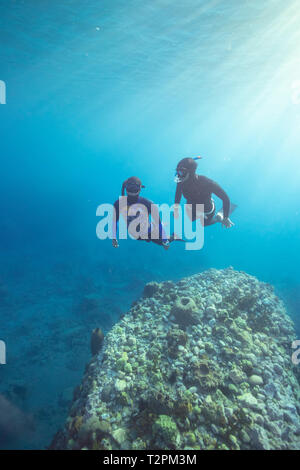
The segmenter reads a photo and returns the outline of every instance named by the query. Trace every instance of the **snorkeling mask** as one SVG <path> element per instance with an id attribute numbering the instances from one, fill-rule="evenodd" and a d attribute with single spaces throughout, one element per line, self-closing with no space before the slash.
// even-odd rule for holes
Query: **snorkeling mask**
<path id="1" fill-rule="evenodd" d="M 135 196 L 139 195 L 140 192 L 142 187 L 141 185 L 138 185 L 134 183 L 130 183 L 126 185 L 126 192 L 128 196 Z"/>
<path id="2" fill-rule="evenodd" d="M 175 177 L 174 179 L 175 183 L 182 183 L 187 180 L 189 176 L 189 172 L 188 171 L 186 168 L 181 168 L 176 170 Z"/>
<path id="3" fill-rule="evenodd" d="M 196 157 L 192 158 L 185 158 L 180 161 L 177 166 L 174 180 L 176 184 L 177 183 L 182 183 L 188 179 L 190 175 L 196 172 L 197 166 L 196 160 L 203 158 L 199 156 Z"/>

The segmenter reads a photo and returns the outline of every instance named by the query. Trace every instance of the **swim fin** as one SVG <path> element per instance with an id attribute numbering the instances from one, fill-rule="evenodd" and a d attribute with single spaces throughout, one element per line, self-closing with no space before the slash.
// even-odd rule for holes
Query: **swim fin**
<path id="1" fill-rule="evenodd" d="M 238 206 L 239 205 L 237 205 L 233 203 L 230 204 L 229 216 L 235 211 Z M 223 210 L 222 208 L 219 212 L 218 210 L 218 214 L 221 214 L 223 217 Z"/>
<path id="2" fill-rule="evenodd" d="M 230 215 L 235 211 L 238 206 L 239 205 L 237 205 L 233 203 L 230 204 L 230 208 L 229 215 Z"/>

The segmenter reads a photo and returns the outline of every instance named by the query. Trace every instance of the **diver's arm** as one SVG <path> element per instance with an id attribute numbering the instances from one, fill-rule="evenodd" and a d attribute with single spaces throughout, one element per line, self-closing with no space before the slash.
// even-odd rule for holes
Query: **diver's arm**
<path id="1" fill-rule="evenodd" d="M 175 195 L 174 212 L 174 217 L 176 220 L 179 216 L 179 207 L 182 196 L 182 187 L 180 183 L 177 183 L 176 193 Z"/>
<path id="2" fill-rule="evenodd" d="M 182 197 L 182 185 L 179 183 L 177 183 L 177 185 L 175 197 L 175 205 L 179 205 Z"/>
<path id="3" fill-rule="evenodd" d="M 213 193 L 222 200 L 223 204 L 223 213 L 224 219 L 228 219 L 230 210 L 230 200 L 226 192 L 216 183 L 212 181 L 212 185 L 211 189 L 212 193 Z"/>

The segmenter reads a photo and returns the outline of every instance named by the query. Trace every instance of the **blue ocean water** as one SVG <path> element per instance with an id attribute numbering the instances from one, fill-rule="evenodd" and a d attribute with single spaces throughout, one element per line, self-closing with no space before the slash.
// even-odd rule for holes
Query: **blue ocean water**
<path id="1" fill-rule="evenodd" d="M 66 417 L 74 386 L 78 384 L 90 356 L 89 339 L 93 328 L 100 327 L 107 331 L 141 294 L 145 283 L 152 280 L 176 279 L 211 268 L 233 267 L 248 272 L 273 285 L 284 300 L 300 332 L 299 230 L 300 226 L 299 196 L 300 92 L 300 14 L 296 0 L 239 1 L 235 0 L 186 1 L 154 0 L 147 3 L 134 0 L 85 0 L 56 1 L 4 0 L 1 5 L 0 28 L 0 79 L 6 83 L 6 104 L 0 105 L 1 133 L 0 242 L 0 298 L 1 320 L 0 338 L 7 345 L 7 365 L 1 365 L 0 397 L 4 397 L 1 412 L 15 418 L 0 421 L 0 448 L 44 448 Z M 206 228 L 204 249 L 186 252 L 180 243 L 172 245 L 168 253 L 153 244 L 121 241 L 119 250 L 113 249 L 109 240 L 101 241 L 96 238 L 96 209 L 99 204 L 114 202 L 120 194 L 122 182 L 131 175 L 139 176 L 146 187 L 142 194 L 158 203 L 174 203 L 174 169 L 181 157 L 204 155 L 198 166 L 198 172 L 216 180 L 239 207 L 233 215 L 235 227 L 227 231 L 215 226 Z"/>

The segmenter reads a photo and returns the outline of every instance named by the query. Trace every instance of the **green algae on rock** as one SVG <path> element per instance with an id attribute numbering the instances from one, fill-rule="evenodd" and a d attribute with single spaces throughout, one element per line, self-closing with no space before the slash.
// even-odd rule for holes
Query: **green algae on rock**
<path id="1" fill-rule="evenodd" d="M 259 282 L 255 277 L 229 269 L 219 271 L 213 269 L 177 282 L 150 283 L 146 286 L 143 298 L 136 302 L 129 311 L 111 330 L 105 337 L 101 351 L 93 357 L 87 368 L 81 385 L 75 390 L 73 403 L 64 428 L 55 435 L 50 449 L 164 449 L 300 449 L 300 398 L 299 369 L 291 362 L 291 343 L 295 339 L 293 325 L 282 304 L 269 285 Z"/>

